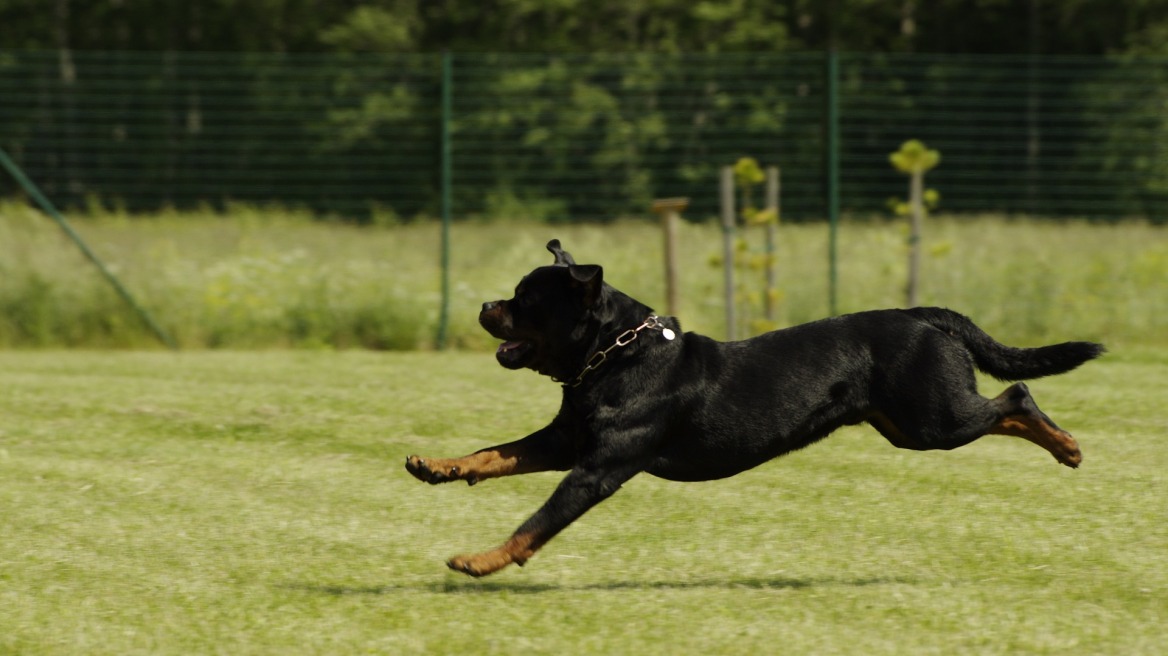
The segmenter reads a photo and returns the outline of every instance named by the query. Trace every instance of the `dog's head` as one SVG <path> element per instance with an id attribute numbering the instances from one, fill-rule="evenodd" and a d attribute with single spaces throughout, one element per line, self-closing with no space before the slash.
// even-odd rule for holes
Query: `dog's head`
<path id="1" fill-rule="evenodd" d="M 493 336 L 504 341 L 497 349 L 496 358 L 501 365 L 510 369 L 530 368 L 544 374 L 561 375 L 577 366 L 576 361 L 590 323 L 594 328 L 605 287 L 602 268 L 597 265 L 577 265 L 569 253 L 562 249 L 558 240 L 552 240 L 546 247 L 555 257 L 554 265 L 538 267 L 522 279 L 516 288 L 513 299 L 485 302 L 478 319 L 484 329 Z"/>

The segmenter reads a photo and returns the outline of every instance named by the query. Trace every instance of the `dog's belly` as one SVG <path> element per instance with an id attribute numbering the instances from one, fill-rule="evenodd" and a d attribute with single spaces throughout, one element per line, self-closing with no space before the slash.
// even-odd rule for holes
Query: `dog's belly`
<path id="1" fill-rule="evenodd" d="M 645 472 L 663 479 L 683 482 L 713 480 L 729 477 L 758 466 L 770 460 L 806 445 L 819 438 L 795 439 L 778 431 L 765 434 L 746 434 L 689 436 L 677 438 L 663 450 L 651 463 Z"/>
<path id="2" fill-rule="evenodd" d="M 665 459 L 658 459 L 645 471 L 651 475 L 667 480 L 681 482 L 695 482 L 716 480 L 730 477 L 759 465 L 766 460 L 743 466 L 741 463 L 729 462 L 707 462 L 700 466 L 693 463 L 672 461 Z"/>

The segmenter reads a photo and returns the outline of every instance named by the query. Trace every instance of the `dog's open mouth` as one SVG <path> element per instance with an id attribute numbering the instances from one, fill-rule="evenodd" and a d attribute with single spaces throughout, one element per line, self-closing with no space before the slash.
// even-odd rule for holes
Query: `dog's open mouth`
<path id="1" fill-rule="evenodd" d="M 506 368 L 515 369 L 522 368 L 530 358 L 534 350 L 534 345 L 530 342 L 515 340 L 509 340 L 501 344 L 498 348 L 496 354 L 496 358 L 499 363 Z"/>

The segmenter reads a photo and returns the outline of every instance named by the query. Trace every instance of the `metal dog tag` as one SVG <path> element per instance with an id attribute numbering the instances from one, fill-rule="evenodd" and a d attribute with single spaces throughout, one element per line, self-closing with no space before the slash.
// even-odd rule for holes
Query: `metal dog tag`
<path id="1" fill-rule="evenodd" d="M 673 340 L 676 336 L 675 332 L 668 328 L 662 328 L 662 335 L 668 340 Z"/>

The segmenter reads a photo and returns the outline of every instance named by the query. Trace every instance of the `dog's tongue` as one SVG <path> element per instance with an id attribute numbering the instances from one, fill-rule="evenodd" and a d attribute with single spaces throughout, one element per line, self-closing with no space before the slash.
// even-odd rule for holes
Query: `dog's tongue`
<path id="1" fill-rule="evenodd" d="M 498 346 L 498 352 L 504 352 L 509 351 L 520 346 L 523 343 L 519 341 L 507 341 Z"/>

